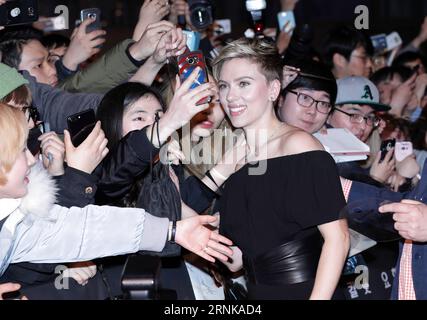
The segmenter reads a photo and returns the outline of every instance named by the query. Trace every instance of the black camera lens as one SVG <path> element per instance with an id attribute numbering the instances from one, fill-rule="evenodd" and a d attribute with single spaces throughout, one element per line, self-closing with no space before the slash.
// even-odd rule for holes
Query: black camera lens
<path id="1" fill-rule="evenodd" d="M 213 19 L 212 6 L 210 0 L 190 0 L 188 1 L 190 13 L 190 20 L 194 27 L 200 30 L 205 29 L 211 24 L 213 23 Z"/>

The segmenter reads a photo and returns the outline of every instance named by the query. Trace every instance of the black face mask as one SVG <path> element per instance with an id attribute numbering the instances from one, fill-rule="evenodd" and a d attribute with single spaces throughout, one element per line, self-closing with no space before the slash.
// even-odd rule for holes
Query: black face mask
<path id="1" fill-rule="evenodd" d="M 27 143 L 28 150 L 34 155 L 36 155 L 40 150 L 41 143 L 38 139 L 42 134 L 42 133 L 38 127 L 36 127 L 31 129 L 30 128 L 29 133 Z"/>

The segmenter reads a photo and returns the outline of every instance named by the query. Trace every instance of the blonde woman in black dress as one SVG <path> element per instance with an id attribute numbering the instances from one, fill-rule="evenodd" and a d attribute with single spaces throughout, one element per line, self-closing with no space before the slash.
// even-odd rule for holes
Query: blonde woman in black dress
<path id="1" fill-rule="evenodd" d="M 339 218 L 339 212 L 346 205 L 334 161 L 318 141 L 306 132 L 281 122 L 275 115 L 274 106 L 281 89 L 281 63 L 274 45 L 261 40 L 240 39 L 227 45 L 214 62 L 214 75 L 218 83 L 221 104 L 234 127 L 244 129 L 247 148 L 246 163 L 239 165 L 225 183 L 220 202 L 220 233 L 230 238 L 243 254 L 242 264 L 248 277 L 248 288 L 250 299 L 332 299 L 349 249 L 349 235 L 346 221 Z"/>

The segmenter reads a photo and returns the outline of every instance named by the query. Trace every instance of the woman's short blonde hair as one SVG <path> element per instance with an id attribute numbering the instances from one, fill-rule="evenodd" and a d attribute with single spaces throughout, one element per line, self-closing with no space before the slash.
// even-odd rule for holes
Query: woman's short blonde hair
<path id="1" fill-rule="evenodd" d="M 282 62 L 277 49 L 274 43 L 265 40 L 254 38 L 256 39 L 251 39 L 241 38 L 230 43 L 222 49 L 219 55 L 212 61 L 214 79 L 215 78 L 218 82 L 222 68 L 225 62 L 232 59 L 241 58 L 247 59 L 259 65 L 260 71 L 266 78 L 268 82 L 279 80 L 281 83 L 282 75 Z"/>
<path id="2" fill-rule="evenodd" d="M 3 185 L 7 182 L 5 174 L 10 171 L 23 148 L 25 146 L 28 134 L 28 125 L 24 114 L 21 110 L 2 103 L 0 103 L 0 185 Z"/>

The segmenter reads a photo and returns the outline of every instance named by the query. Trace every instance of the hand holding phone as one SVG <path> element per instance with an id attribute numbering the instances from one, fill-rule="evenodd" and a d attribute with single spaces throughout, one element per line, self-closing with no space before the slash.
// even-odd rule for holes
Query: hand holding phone
<path id="1" fill-rule="evenodd" d="M 395 147 L 396 141 L 395 139 L 389 139 L 384 141 L 383 141 L 380 148 L 381 154 L 380 161 L 378 162 L 382 162 L 384 159 L 386 155 L 391 149 Z"/>
<path id="2" fill-rule="evenodd" d="M 194 51 L 192 52 L 187 52 L 182 55 L 178 57 L 178 70 L 181 83 L 185 81 L 194 70 L 198 67 L 201 69 L 197 77 L 189 89 L 193 89 L 201 85 L 201 84 L 209 82 L 208 75 L 204 58 L 202 51 Z M 209 96 L 198 101 L 197 105 L 208 103 L 213 99 Z"/>
<path id="3" fill-rule="evenodd" d="M 85 111 L 72 115 L 67 118 L 68 129 L 70 133 L 72 142 L 74 147 L 78 147 L 88 136 L 92 131 L 96 124 L 96 119 L 94 109 L 90 109 Z"/>
<path id="4" fill-rule="evenodd" d="M 86 26 L 86 32 L 87 34 L 97 30 L 101 30 L 101 13 L 100 9 L 96 8 L 87 8 L 89 9 L 85 9 L 81 10 L 80 15 L 81 22 L 83 22 L 89 19 L 93 21 L 93 22 Z M 99 45 L 95 47 L 97 48 L 101 48 L 102 46 L 103 45 Z M 93 40 L 100 38 L 101 37 L 98 37 Z"/>

